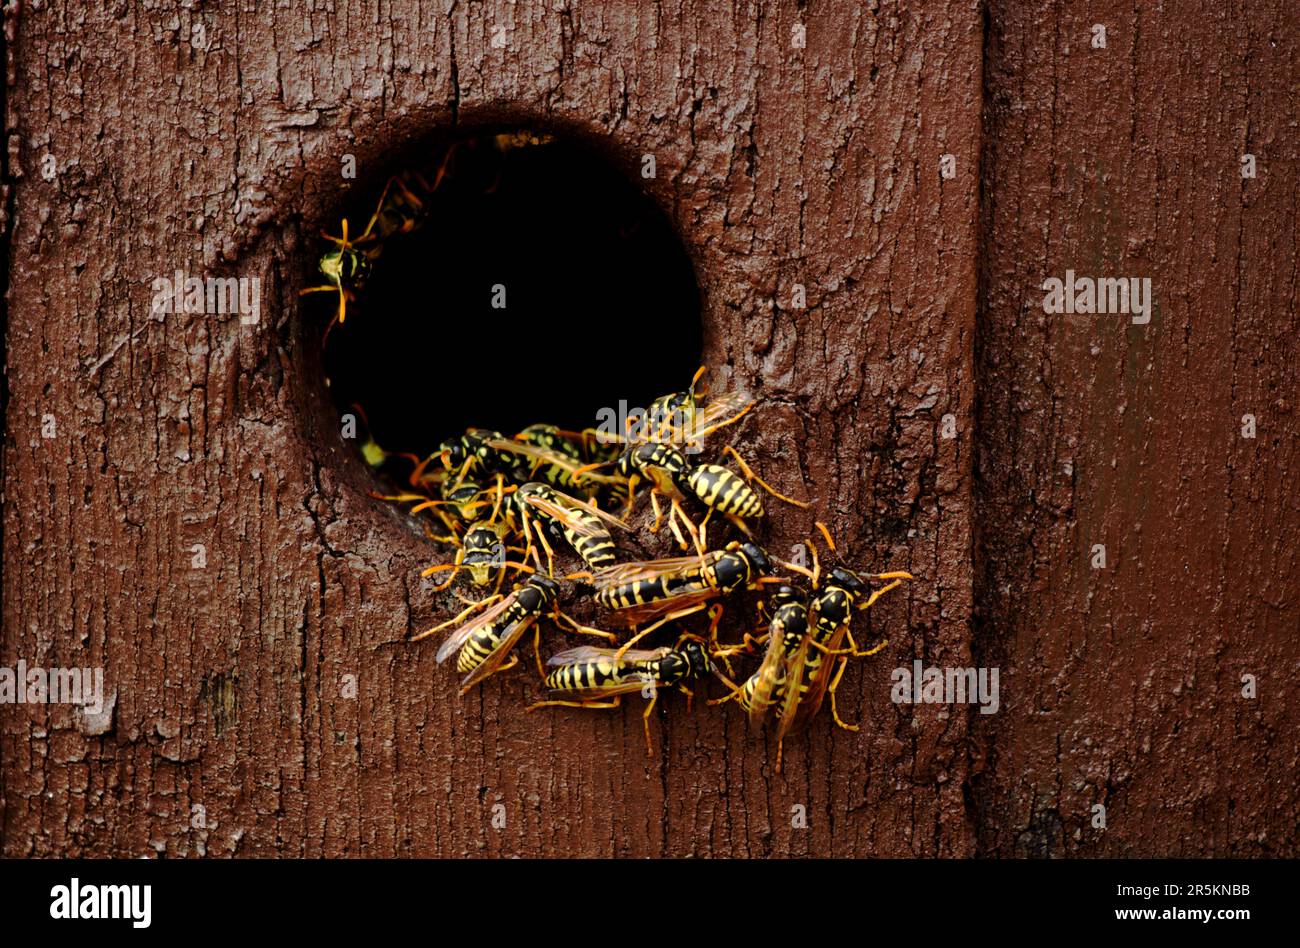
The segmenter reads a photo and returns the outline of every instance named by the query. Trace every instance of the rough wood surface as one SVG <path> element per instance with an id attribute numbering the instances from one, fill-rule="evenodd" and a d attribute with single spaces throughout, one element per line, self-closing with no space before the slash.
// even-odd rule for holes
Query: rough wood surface
<path id="1" fill-rule="evenodd" d="M 1098 793 L 1111 794 L 1108 836 L 1067 845 L 1090 852 L 1277 852 L 1295 847 L 1294 631 L 1295 307 L 1295 13 L 1246 2 L 1225 13 L 1116 14 L 1106 65 L 1082 64 L 1088 25 L 1054 9 L 941 1 L 904 5 L 561 3 L 354 4 L 337 13 L 231 3 L 204 9 L 9 7 L 6 23 L 9 245 L 2 664 L 103 665 L 115 703 L 107 728 L 53 705 L 0 707 L 0 818 L 4 855 L 956 855 L 1061 852 Z M 403 640 L 444 608 L 417 576 L 431 549 L 394 511 L 368 497 L 369 475 L 341 443 L 295 295 L 340 192 L 339 160 L 349 152 L 372 183 L 397 151 L 450 123 L 535 120 L 591 141 L 633 175 L 644 153 L 657 157 L 651 191 L 675 221 L 700 276 L 709 361 L 767 405 L 739 434 L 781 489 L 810 493 L 857 563 L 913 570 L 919 581 L 872 613 L 870 628 L 892 638 L 886 655 L 854 664 L 841 687 L 841 713 L 862 731 L 834 731 L 827 717 L 787 747 L 785 773 L 734 712 L 667 699 L 651 725 L 660 756 L 645 759 L 639 711 L 522 716 L 533 678 L 508 675 L 457 701 L 449 671 Z M 1042 278 L 1077 263 L 1156 277 L 1157 313 L 1148 327 L 1052 322 L 1036 314 Z M 892 705 L 888 671 L 915 658 L 936 664 L 1003 663 L 1003 712 L 985 720 L 965 707 Z M 150 313 L 151 280 L 176 270 L 262 278 L 262 320 Z M 810 530 L 813 515 L 779 511 L 768 538 L 781 554 Z M 1258 669 L 1262 697 L 1249 706 L 1233 699 L 1239 671 Z M 1247 141 L 1262 158 L 1262 177 L 1243 184 L 1235 169 Z M 1086 568 L 1090 544 L 1107 542 L 1112 566 L 1101 580 Z M 1262 419 L 1256 442 L 1235 435 L 1245 411 Z M 1165 807 L 1140 828 L 1116 814 Z M 791 308 L 795 283 L 807 287 L 807 310 Z M 979 431 L 981 485 L 971 483 Z M 1189 842 L 1177 819 L 1206 831 Z M 1175 78 L 1190 59 L 1196 85 Z"/>
<path id="2" fill-rule="evenodd" d="M 1002 667 L 1003 710 L 973 726 L 990 759 L 971 783 L 981 852 L 994 855 L 1219 856 L 1295 855 L 1300 813 L 1297 701 L 1300 506 L 1297 502 L 1297 220 L 1300 47 L 1296 6 L 1290 3 L 1172 4 L 1159 11 L 1127 4 L 1045 5 L 993 2 L 986 42 L 986 108 L 981 319 L 978 346 L 980 559 L 976 655 Z M 1082 275 L 1151 277 L 1155 303 L 1149 324 L 1134 325 L 1123 315 L 1044 315 L 1042 281 L 1069 268 Z M 1107 25 L 1107 48 L 1091 47 L 1093 24 Z M 1255 154 L 1257 177 L 1243 180 L 1240 158 Z M 1241 436 L 1246 414 L 1257 419 L 1257 438 Z M 1257 678 L 1257 698 L 1242 697 L 1246 674 Z M 1106 546 L 1106 568 L 1092 568 L 1097 544 Z M 1105 806 L 1105 830 L 1093 826 L 1097 804 Z"/>

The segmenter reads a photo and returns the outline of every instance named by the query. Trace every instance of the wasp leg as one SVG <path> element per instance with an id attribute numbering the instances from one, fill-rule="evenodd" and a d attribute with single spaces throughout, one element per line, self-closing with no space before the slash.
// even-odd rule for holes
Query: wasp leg
<path id="1" fill-rule="evenodd" d="M 555 615 L 557 621 L 567 623 L 571 630 L 578 633 L 601 637 L 608 639 L 611 641 L 616 641 L 617 637 L 612 633 L 579 623 L 566 614 L 557 611 Z"/>
<path id="2" fill-rule="evenodd" d="M 650 495 L 651 502 L 655 517 L 654 523 L 649 529 L 650 534 L 657 534 L 661 524 L 663 516 L 657 498 L 657 490 L 652 488 Z"/>
<path id="3" fill-rule="evenodd" d="M 700 530 L 696 527 L 675 498 L 671 498 L 670 521 L 673 515 L 680 519 L 683 525 L 691 536 L 697 552 L 703 558 L 707 552 L 703 544 Z M 683 540 L 681 544 L 683 550 L 690 549 Z M 681 535 L 677 534 L 679 541 L 681 541 Z"/>
<path id="4" fill-rule="evenodd" d="M 833 552 L 837 552 L 837 548 L 826 524 L 820 521 L 815 521 L 815 526 L 821 533 L 824 538 L 829 549 Z"/>
<path id="5" fill-rule="evenodd" d="M 673 505 L 670 509 L 668 521 L 669 527 L 682 551 L 687 551 L 690 547 L 685 540 L 677 524 L 676 509 L 676 502 L 673 500 Z"/>
<path id="6" fill-rule="evenodd" d="M 540 678 L 545 679 L 545 673 L 543 664 L 540 655 L 540 623 L 534 623 L 534 651 L 536 664 Z"/>
<path id="7" fill-rule="evenodd" d="M 706 603 L 699 603 L 688 608 L 669 613 L 637 633 L 622 646 L 616 654 L 615 659 L 621 661 L 625 653 L 638 641 L 655 630 L 667 623 L 698 612 L 706 608 Z"/>
<path id="8" fill-rule="evenodd" d="M 848 654 L 853 657 L 859 658 L 868 657 L 877 654 L 888 646 L 889 642 L 887 638 L 883 640 L 875 646 L 865 651 L 860 651 L 854 640 L 850 631 L 846 630 L 846 634 L 850 647 Z"/>
<path id="9" fill-rule="evenodd" d="M 770 494 L 778 499 L 797 507 L 806 508 L 810 506 L 809 502 L 795 500 L 780 493 L 773 488 L 754 472 L 739 453 L 729 445 L 723 448 L 723 454 L 729 453 L 737 462 L 746 478 L 758 484 Z"/>
<path id="10" fill-rule="evenodd" d="M 451 587 L 460 571 L 464 553 L 463 547 L 458 550 L 454 563 L 448 564 L 439 564 L 425 569 L 421 574 L 421 578 L 427 578 L 435 573 L 450 570 L 451 574 L 445 582 L 434 587 L 433 592 L 440 592 Z"/>
<path id="11" fill-rule="evenodd" d="M 857 732 L 859 728 L 858 724 L 851 725 L 844 723 L 837 713 L 835 693 L 848 662 L 847 656 L 839 659 L 839 666 L 835 675 L 829 686 L 828 691 L 831 702 L 831 710 L 834 721 L 840 727 L 847 730 Z"/>
<path id="12" fill-rule="evenodd" d="M 470 604 L 468 608 L 464 610 L 456 616 L 412 638 L 412 642 L 420 640 L 458 623 L 474 612 L 492 603 L 502 597 L 498 594 Z"/>
<path id="13" fill-rule="evenodd" d="M 710 706 L 714 706 L 723 704 L 736 698 L 743 689 L 743 684 L 735 684 L 719 674 L 720 678 L 727 682 L 730 690 L 725 696 L 717 699 L 710 699 L 705 702 Z"/>
<path id="14" fill-rule="evenodd" d="M 650 730 L 649 719 L 657 701 L 658 695 L 658 688 L 652 688 L 652 692 L 646 709 L 643 715 L 643 725 L 645 734 L 648 757 L 654 757 L 653 747 L 650 735 Z"/>
<path id="15" fill-rule="evenodd" d="M 857 608 L 864 610 L 869 608 L 880 598 L 888 592 L 901 585 L 903 581 L 902 579 L 895 579 L 894 581 L 878 590 L 874 591 L 868 599 Z"/>
<path id="16" fill-rule="evenodd" d="M 749 526 L 738 516 L 734 514 L 726 514 L 727 519 L 745 536 L 752 540 L 753 534 Z"/>
<path id="17" fill-rule="evenodd" d="M 549 699 L 536 702 L 526 708 L 524 713 L 529 713 L 542 707 L 554 706 L 596 709 L 608 709 L 620 707 L 621 701 L 621 695 L 606 701 L 589 700 L 583 701 Z"/>
<path id="18" fill-rule="evenodd" d="M 687 712 L 689 713 L 692 707 L 694 695 L 693 691 L 687 687 L 679 684 L 677 687 L 687 698 Z"/>
<path id="19" fill-rule="evenodd" d="M 741 420 L 755 406 L 755 402 L 751 402 L 729 418 L 711 424 L 701 429 L 691 431 L 695 441 L 701 441 L 720 429 Z"/>

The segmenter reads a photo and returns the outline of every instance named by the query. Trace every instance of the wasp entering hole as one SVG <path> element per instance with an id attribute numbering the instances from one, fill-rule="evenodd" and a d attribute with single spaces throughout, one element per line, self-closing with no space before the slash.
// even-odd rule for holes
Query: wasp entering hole
<path id="1" fill-rule="evenodd" d="M 475 426 L 512 434 L 540 421 L 568 429 L 590 428 L 611 411 L 648 404 L 661 393 L 683 388 L 701 361 L 700 298 L 691 264 L 664 212 L 627 175 L 581 144 L 551 135 L 517 130 L 482 130 L 431 145 L 390 175 L 359 191 L 315 249 L 313 285 L 303 293 L 312 335 L 322 340 L 323 370 L 340 417 L 356 417 L 354 444 L 378 467 L 377 444 L 389 453 L 425 456 L 440 443 Z"/>

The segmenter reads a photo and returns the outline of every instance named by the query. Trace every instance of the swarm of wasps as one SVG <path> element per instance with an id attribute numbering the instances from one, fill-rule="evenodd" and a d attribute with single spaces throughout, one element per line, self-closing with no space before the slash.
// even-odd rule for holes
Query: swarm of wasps
<path id="1" fill-rule="evenodd" d="M 834 723 L 851 731 L 835 708 L 835 694 L 850 658 L 876 655 L 888 642 L 860 650 L 850 630 L 854 616 L 913 576 L 903 571 L 862 574 L 840 564 L 823 570 L 816 542 L 805 539 L 800 563 L 773 558 L 755 539 L 754 530 L 766 515 L 762 493 L 802 508 L 809 504 L 781 494 L 765 482 L 733 446 L 724 446 L 717 461 L 733 460 L 739 470 L 694 459 L 712 434 L 741 420 L 755 404 L 737 391 L 708 395 L 701 389 L 702 367 L 687 390 L 659 398 L 620 433 L 535 424 L 512 436 L 481 428 L 447 440 L 428 456 L 390 454 L 370 440 L 362 450 L 373 467 L 397 458 L 410 462 L 407 490 L 375 496 L 425 516 L 428 538 L 455 549 L 452 561 L 431 566 L 421 575 L 448 574 L 435 590 L 448 590 L 463 576 L 481 594 L 455 616 L 411 637 L 414 642 L 442 634 L 437 663 L 456 657 L 462 696 L 492 675 L 519 665 L 516 645 L 531 630 L 536 668 L 549 695 L 526 710 L 548 707 L 616 708 L 624 696 L 639 692 L 649 699 L 643 716 L 647 753 L 653 755 L 649 721 L 661 688 L 675 688 L 693 698 L 689 683 L 715 676 L 728 691 L 708 704 L 737 703 L 755 730 L 771 725 L 776 734 L 778 772 L 784 738 L 815 716 L 829 694 Z M 319 264 L 328 284 L 302 292 L 332 291 L 339 299 L 332 327 L 344 320 L 386 238 L 420 227 L 452 157 L 450 150 L 436 167 L 392 178 L 362 236 L 350 241 L 346 222 Z M 639 485 L 648 487 L 652 535 L 666 525 L 681 555 L 660 559 L 622 560 L 618 537 L 631 532 Z M 732 645 L 719 642 L 718 631 L 725 607 L 746 592 L 757 592 L 761 625 Z M 592 599 L 628 637 L 582 623 L 559 607 L 565 588 Z M 540 643 L 543 619 L 569 632 L 603 641 L 562 650 L 543 664 Z M 502 150 L 546 143 L 542 138 L 515 134 L 494 140 Z M 570 550 L 586 568 L 557 576 L 555 559 Z M 673 646 L 633 648 L 646 637 L 675 632 Z M 736 682 L 732 662 L 758 659 L 754 672 Z M 740 537 L 711 544 L 709 526 L 734 529 Z M 836 553 L 835 541 L 823 523 L 815 523 L 829 552 Z M 702 614 L 708 625 L 697 633 L 686 624 Z M 689 508 L 704 508 L 698 523 Z"/>

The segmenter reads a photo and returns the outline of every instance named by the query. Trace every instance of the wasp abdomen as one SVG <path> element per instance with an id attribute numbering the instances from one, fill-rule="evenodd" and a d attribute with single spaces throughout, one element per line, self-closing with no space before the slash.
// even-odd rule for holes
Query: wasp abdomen
<path id="1" fill-rule="evenodd" d="M 762 501 L 756 492 L 738 475 L 719 465 L 703 464 L 692 468 L 686 479 L 687 486 L 704 504 L 725 514 L 730 514 L 743 518 L 761 517 L 764 513 Z"/>

